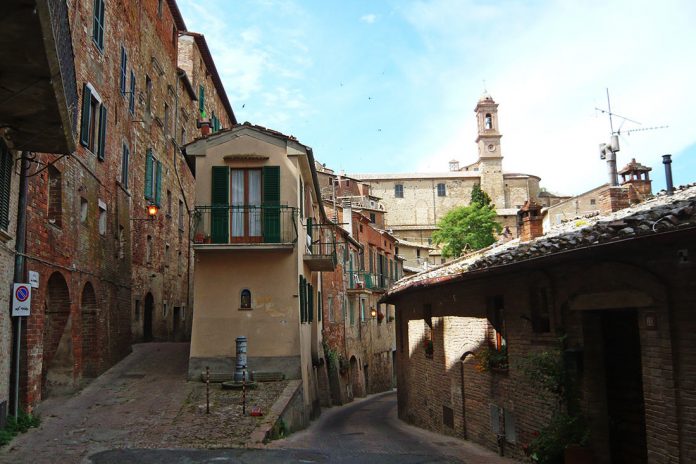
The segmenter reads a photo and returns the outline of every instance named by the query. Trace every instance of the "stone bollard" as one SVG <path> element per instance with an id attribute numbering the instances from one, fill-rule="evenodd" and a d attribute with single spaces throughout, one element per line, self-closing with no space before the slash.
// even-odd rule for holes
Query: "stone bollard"
<path id="1" fill-rule="evenodd" d="M 234 382 L 242 382 L 246 376 L 247 364 L 247 339 L 244 335 L 236 338 L 236 361 L 234 377 Z"/>

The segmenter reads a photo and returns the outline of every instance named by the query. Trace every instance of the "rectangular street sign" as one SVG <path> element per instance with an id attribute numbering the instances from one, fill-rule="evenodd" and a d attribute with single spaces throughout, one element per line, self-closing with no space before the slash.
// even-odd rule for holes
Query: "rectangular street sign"
<path id="1" fill-rule="evenodd" d="M 13 303 L 12 308 L 12 316 L 30 316 L 31 294 L 31 288 L 29 284 L 25 283 L 15 283 L 14 285 L 12 299 Z"/>

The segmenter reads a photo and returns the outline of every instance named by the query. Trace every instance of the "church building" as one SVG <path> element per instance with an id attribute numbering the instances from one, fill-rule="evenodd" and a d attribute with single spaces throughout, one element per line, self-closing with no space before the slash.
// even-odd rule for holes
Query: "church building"
<path id="1" fill-rule="evenodd" d="M 498 105 L 488 93 L 484 93 L 475 107 L 478 129 L 476 141 L 478 148 L 478 159 L 474 163 L 461 167 L 456 159 L 449 162 L 449 172 L 392 173 L 376 174 L 354 174 L 350 176 L 370 184 L 372 194 L 380 198 L 387 212 L 386 227 L 401 240 L 423 244 L 430 244 L 432 234 L 437 228 L 438 221 L 451 209 L 469 204 L 472 189 L 477 183 L 490 196 L 495 205 L 501 224 L 509 227 L 514 234 L 517 229 L 517 211 L 528 199 L 537 200 L 540 177 L 528 174 L 504 172 L 498 116 Z"/>

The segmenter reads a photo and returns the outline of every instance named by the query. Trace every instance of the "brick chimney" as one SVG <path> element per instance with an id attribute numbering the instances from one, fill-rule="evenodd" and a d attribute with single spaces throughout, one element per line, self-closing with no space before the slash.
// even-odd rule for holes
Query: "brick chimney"
<path id="1" fill-rule="evenodd" d="M 651 181 L 649 177 L 649 172 L 653 169 L 639 163 L 634 159 L 617 173 L 622 176 L 622 181 L 621 185 L 629 187 L 628 192 L 630 204 L 638 203 L 643 201 L 652 195 L 651 186 Z"/>
<path id="2" fill-rule="evenodd" d="M 630 206 L 629 186 L 608 186 L 607 188 L 599 193 L 599 208 L 601 214 L 607 214 L 621 210 Z"/>
<path id="3" fill-rule="evenodd" d="M 543 218 L 541 214 L 542 206 L 536 202 L 527 200 L 518 213 L 521 221 L 520 241 L 526 242 L 543 235 Z"/>

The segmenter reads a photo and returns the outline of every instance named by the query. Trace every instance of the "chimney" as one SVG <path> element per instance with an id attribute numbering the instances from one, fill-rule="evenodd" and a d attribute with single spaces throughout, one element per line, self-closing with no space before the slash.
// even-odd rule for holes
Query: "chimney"
<path id="1" fill-rule="evenodd" d="M 350 198 L 343 201 L 343 222 L 342 227 L 347 231 L 350 236 L 353 236 L 352 221 L 352 207 Z"/>
<path id="2" fill-rule="evenodd" d="M 542 206 L 528 199 L 518 213 L 521 219 L 521 227 L 520 238 L 521 242 L 526 242 L 543 235 L 543 218 L 541 214 Z"/>
<path id="3" fill-rule="evenodd" d="M 449 163 L 449 171 L 452 172 L 458 171 L 460 170 L 459 166 L 459 162 L 456 160 L 451 160 Z"/>
<path id="4" fill-rule="evenodd" d="M 667 194 L 672 195 L 674 191 L 673 181 L 672 177 L 671 158 L 671 154 L 663 155 L 663 163 L 665 168 L 666 186 Z"/>
<path id="5" fill-rule="evenodd" d="M 651 181 L 649 177 L 649 172 L 653 169 L 638 162 L 633 158 L 625 167 L 618 172 L 622 177 L 621 185 L 628 188 L 629 202 L 632 204 L 641 202 L 650 197 L 652 193 L 651 186 Z"/>
<path id="6" fill-rule="evenodd" d="M 599 209 L 601 214 L 607 214 L 621 210 L 630 206 L 629 190 L 628 186 L 609 186 L 599 193 Z"/>

